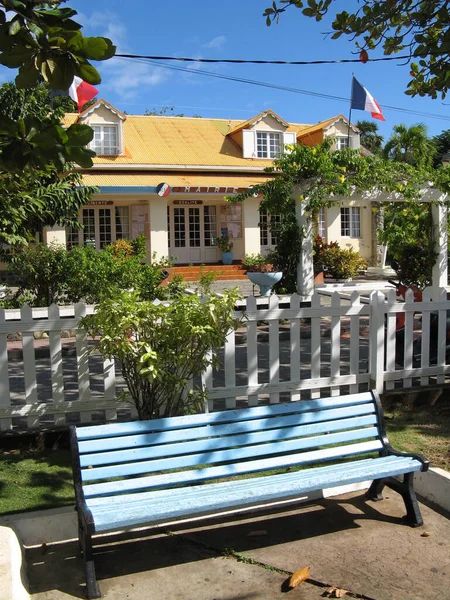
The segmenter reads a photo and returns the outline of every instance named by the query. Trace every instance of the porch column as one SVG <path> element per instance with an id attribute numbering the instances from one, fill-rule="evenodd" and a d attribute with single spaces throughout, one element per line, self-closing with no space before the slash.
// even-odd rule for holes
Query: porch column
<path id="1" fill-rule="evenodd" d="M 297 293 L 301 296 L 310 297 L 314 290 L 313 250 L 312 221 L 311 217 L 305 213 L 306 204 L 305 200 L 297 200 L 301 192 L 297 192 L 295 205 L 296 209 L 296 215 L 298 226 L 303 230 L 304 236 L 302 248 L 297 266 Z"/>
<path id="2" fill-rule="evenodd" d="M 261 252 L 260 233 L 259 222 L 260 218 L 259 211 L 260 200 L 258 198 L 248 197 L 243 204 L 244 214 L 244 248 L 243 250 L 244 254 L 258 254 Z"/>
<path id="3" fill-rule="evenodd" d="M 57 244 L 61 245 L 66 246 L 66 232 L 65 227 L 60 226 L 56 225 L 52 227 L 45 227 L 43 233 L 44 241 L 46 245 Z"/>
<path id="4" fill-rule="evenodd" d="M 432 203 L 432 215 L 434 227 L 434 232 L 435 250 L 438 254 L 438 256 L 432 272 L 432 279 L 433 299 L 438 299 L 439 289 L 447 286 L 448 280 L 448 244 L 447 221 L 447 206 L 436 203 Z"/>
<path id="5" fill-rule="evenodd" d="M 158 196 L 149 197 L 148 205 L 149 209 L 150 235 L 150 261 L 153 253 L 156 253 L 156 260 L 168 256 L 169 252 L 168 243 L 167 220 L 167 208 L 168 204 L 166 198 Z"/>

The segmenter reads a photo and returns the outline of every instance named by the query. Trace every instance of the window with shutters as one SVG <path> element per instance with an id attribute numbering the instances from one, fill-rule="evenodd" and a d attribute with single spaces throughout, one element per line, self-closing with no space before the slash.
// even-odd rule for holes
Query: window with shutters
<path id="1" fill-rule="evenodd" d="M 256 132 L 257 152 L 257 158 L 275 158 L 279 157 L 281 153 L 282 141 L 282 134 L 280 133 Z"/>

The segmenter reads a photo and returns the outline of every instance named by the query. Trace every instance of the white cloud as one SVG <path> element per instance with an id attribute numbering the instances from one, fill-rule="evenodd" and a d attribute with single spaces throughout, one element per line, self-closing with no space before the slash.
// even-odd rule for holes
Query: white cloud
<path id="1" fill-rule="evenodd" d="M 202 45 L 204 47 L 212 49 L 221 50 L 224 46 L 226 39 L 227 38 L 223 35 L 219 35 L 221 36 L 217 36 L 210 41 Z"/>
<path id="2" fill-rule="evenodd" d="M 167 69 L 125 59 L 114 59 L 114 58 L 102 64 L 100 67 L 104 83 L 102 84 L 102 95 L 106 97 L 106 95 L 103 91 L 112 90 L 124 100 L 129 100 L 135 98 L 142 92 L 143 88 L 153 87 L 163 83 L 170 78 L 171 74 Z"/>
<path id="3" fill-rule="evenodd" d="M 82 13 L 78 13 L 77 18 L 79 22 L 83 25 L 83 33 L 87 34 L 91 34 L 107 37 L 116 45 L 118 53 L 127 53 L 129 50 L 127 43 L 127 30 L 116 13 L 107 10 L 105 11 L 96 11 L 89 15 Z"/>

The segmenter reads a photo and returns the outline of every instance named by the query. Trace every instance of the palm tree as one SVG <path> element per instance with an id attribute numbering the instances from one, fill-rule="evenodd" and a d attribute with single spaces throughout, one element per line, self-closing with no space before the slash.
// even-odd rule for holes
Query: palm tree
<path id="1" fill-rule="evenodd" d="M 427 128 L 425 124 L 421 123 L 408 127 L 403 124 L 393 126 L 393 133 L 385 145 L 383 152 L 384 156 L 389 159 L 400 162 L 405 162 L 414 166 L 423 167 L 431 167 L 436 150 L 435 143 L 427 136 Z"/>
<path id="2" fill-rule="evenodd" d="M 368 149 L 368 150 L 374 154 L 380 154 L 382 150 L 383 137 L 378 133 L 378 125 L 377 123 L 365 120 L 357 121 L 356 126 L 360 131 L 360 137 L 361 145 Z"/>

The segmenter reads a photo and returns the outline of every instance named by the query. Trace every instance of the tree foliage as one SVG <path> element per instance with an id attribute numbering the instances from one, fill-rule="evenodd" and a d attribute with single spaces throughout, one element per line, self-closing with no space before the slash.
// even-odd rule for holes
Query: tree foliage
<path id="1" fill-rule="evenodd" d="M 339 10 L 337 0 L 281 0 L 274 3 L 264 11 L 267 25 L 277 22 L 281 14 L 291 7 L 299 8 L 305 16 L 321 21 L 329 12 L 333 12 L 332 39 L 336 39 L 344 35 L 349 36 L 361 53 L 361 59 L 365 61 L 371 52 L 379 48 L 388 56 L 399 53 L 409 55 L 410 80 L 405 93 L 409 95 L 429 96 L 436 99 L 439 92 L 443 99 L 448 91 L 450 81 L 448 77 L 450 62 L 450 6 L 447 0 L 404 0 L 400 2 L 396 0 L 360 0 L 354 10 Z"/>
<path id="2" fill-rule="evenodd" d="M 10 68 L 19 68 L 14 82 L 19 89 L 32 88 L 44 81 L 54 90 L 67 90 L 76 76 L 93 85 L 101 82 L 100 74 L 90 61 L 102 61 L 114 56 L 115 47 L 109 39 L 101 37 L 84 37 L 80 31 L 81 26 L 71 18 L 78 13 L 69 7 L 60 8 L 61 0 L 46 3 L 33 0 L 0 0 L 0 64 Z M 85 147 L 92 139 L 92 130 L 86 125 L 75 124 L 65 130 L 55 115 L 36 114 L 15 118 L 4 112 L 0 118 L 0 170 L 20 172 L 26 167 L 43 168 L 50 162 L 60 170 L 68 163 L 76 163 L 83 167 L 92 166 L 93 152 Z"/>
<path id="3" fill-rule="evenodd" d="M 368 149 L 368 150 L 374 154 L 380 154 L 382 150 L 383 141 L 383 137 L 378 132 L 378 124 L 374 122 L 365 120 L 360 120 L 356 122 L 356 126 L 360 131 L 360 139 L 361 145 Z"/>
<path id="4" fill-rule="evenodd" d="M 436 152 L 436 148 L 432 140 L 428 138 L 426 124 L 420 123 L 409 127 L 403 124 L 398 125 L 394 125 L 392 134 L 385 146 L 383 152 L 384 156 L 389 159 L 394 161 L 407 163 L 414 166 L 428 168 L 432 166 L 434 156 Z"/>
<path id="5" fill-rule="evenodd" d="M 442 160 L 445 154 L 447 154 L 450 150 L 450 129 L 444 131 L 442 131 L 441 134 L 434 136 L 432 139 L 436 149 L 436 153 L 434 157 L 433 164 L 435 168 L 442 164 Z"/>
<path id="6" fill-rule="evenodd" d="M 58 154 L 62 149 L 63 139 L 67 139 L 64 151 L 69 157 L 79 150 L 88 153 L 92 152 L 81 148 L 85 144 L 93 137 L 91 127 L 79 125 L 64 130 L 59 124 L 66 106 L 70 105 L 65 98 L 56 99 L 52 107 L 50 100 L 50 91 L 47 85 L 41 84 L 34 88 L 20 90 L 13 84 L 3 84 L 0 88 L 0 123 L 8 123 L 12 130 L 33 130 L 35 135 L 18 139 L 11 133 L 7 142 L 6 127 L 0 134 L 4 146 L 0 149 L 0 195 L 2 199 L 0 206 L 0 244 L 23 245 L 34 239 L 35 232 L 45 226 L 76 226 L 78 222 L 78 211 L 83 204 L 87 203 L 97 188 L 90 186 L 82 186 L 81 175 L 71 171 L 68 165 L 60 160 Z M 64 137 L 56 145 L 51 134 L 46 138 L 46 129 L 39 129 L 45 124 L 53 131 L 60 131 Z M 53 160 L 49 161 L 49 156 L 54 156 Z"/>
<path id="7" fill-rule="evenodd" d="M 218 349 L 224 344 L 227 334 L 238 327 L 241 320 L 234 315 L 234 306 L 239 296 L 238 290 L 224 290 L 223 296 L 215 294 L 203 299 L 195 295 L 178 294 L 168 303 L 141 302 L 135 292 L 125 292 L 113 297 L 107 298 L 98 306 L 95 314 L 85 318 L 82 324 L 92 335 L 100 335 L 98 349 L 103 356 L 119 358 L 122 368 L 122 373 L 128 388 L 129 398 L 136 408 L 140 419 L 148 419 L 181 415 L 198 411 L 205 398 L 205 391 L 199 388 L 188 391 L 191 380 L 195 375 L 199 375 L 210 365 L 218 365 Z"/>
<path id="8" fill-rule="evenodd" d="M 321 144 L 311 147 L 302 145 L 288 146 L 287 152 L 274 162 L 274 166 L 266 169 L 267 173 L 275 176 L 264 184 L 257 185 L 246 192 L 227 199 L 231 202 L 242 201 L 256 193 L 262 195 L 261 206 L 271 215 L 281 215 L 281 221 L 276 230 L 277 244 L 274 254 L 271 259 L 283 273 L 283 284 L 289 293 L 296 290 L 297 277 L 296 272 L 305 233 L 299 228 L 296 216 L 296 202 L 304 201 L 304 208 L 309 218 L 314 218 L 321 206 L 330 206 L 339 201 L 340 197 L 349 197 L 354 194 L 386 192 L 396 194 L 402 198 L 413 199 L 419 198 L 422 190 L 433 177 L 429 170 L 412 166 L 404 162 L 389 161 L 380 156 L 363 157 L 358 150 L 347 149 L 331 152 L 332 140 L 328 139 Z M 436 184 L 445 190 L 449 190 L 449 176 L 444 172 L 435 178 Z"/>

